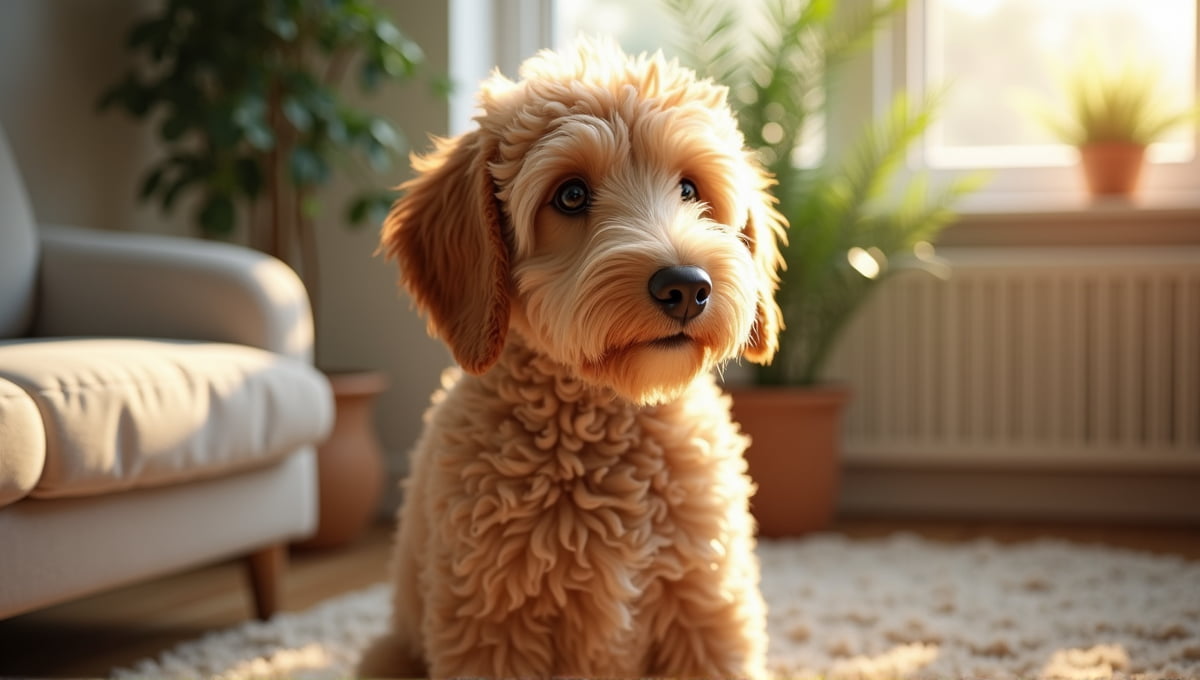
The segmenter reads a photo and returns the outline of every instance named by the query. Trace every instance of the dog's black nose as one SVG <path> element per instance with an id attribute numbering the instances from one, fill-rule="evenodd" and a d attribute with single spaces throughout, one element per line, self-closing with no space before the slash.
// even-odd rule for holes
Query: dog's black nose
<path id="1" fill-rule="evenodd" d="M 696 266 L 671 266 L 659 270 L 653 274 L 649 280 L 649 291 L 652 297 L 665 313 L 672 318 L 684 323 L 701 314 L 704 310 L 712 289 L 711 279 L 705 270 Z"/>

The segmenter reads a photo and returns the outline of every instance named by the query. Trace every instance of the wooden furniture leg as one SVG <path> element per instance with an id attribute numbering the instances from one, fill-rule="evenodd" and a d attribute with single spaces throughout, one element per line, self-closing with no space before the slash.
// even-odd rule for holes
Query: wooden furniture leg
<path id="1" fill-rule="evenodd" d="M 254 602 L 255 614 L 261 620 L 268 620 L 279 610 L 284 574 L 287 561 L 286 544 L 275 544 L 261 549 L 245 557 Z"/>

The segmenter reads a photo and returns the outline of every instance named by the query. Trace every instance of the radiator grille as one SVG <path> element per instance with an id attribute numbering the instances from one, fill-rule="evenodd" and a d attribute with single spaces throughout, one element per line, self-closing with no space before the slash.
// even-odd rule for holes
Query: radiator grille
<path id="1" fill-rule="evenodd" d="M 1200 470 L 1200 249 L 949 249 L 940 254 L 950 262 L 950 277 L 943 279 L 916 270 L 900 273 L 879 289 L 849 328 L 832 361 L 830 376 L 851 383 L 855 396 L 844 425 L 848 459 L 917 462 L 1059 464 Z"/>

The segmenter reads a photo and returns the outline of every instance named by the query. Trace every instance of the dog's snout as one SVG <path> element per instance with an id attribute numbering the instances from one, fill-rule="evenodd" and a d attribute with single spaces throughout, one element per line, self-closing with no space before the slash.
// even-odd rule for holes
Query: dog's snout
<path id="1" fill-rule="evenodd" d="M 699 315 L 704 311 L 712 290 L 711 278 L 705 270 L 696 266 L 672 266 L 660 269 L 652 275 L 649 281 L 649 291 L 652 298 L 668 316 L 683 323 Z"/>

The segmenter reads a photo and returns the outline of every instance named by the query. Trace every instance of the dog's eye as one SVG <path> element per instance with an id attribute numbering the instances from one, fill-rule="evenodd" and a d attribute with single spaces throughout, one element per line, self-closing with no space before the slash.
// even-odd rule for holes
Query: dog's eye
<path id="1" fill-rule="evenodd" d="M 695 201 L 699 200 L 699 193 L 694 183 L 690 179 L 681 179 L 680 186 L 681 197 L 683 201 Z"/>
<path id="2" fill-rule="evenodd" d="M 553 206 L 561 212 L 567 215 L 575 215 L 584 211 L 589 207 L 590 195 L 587 184 L 581 179 L 575 178 L 566 181 L 556 190 L 553 200 Z"/>

